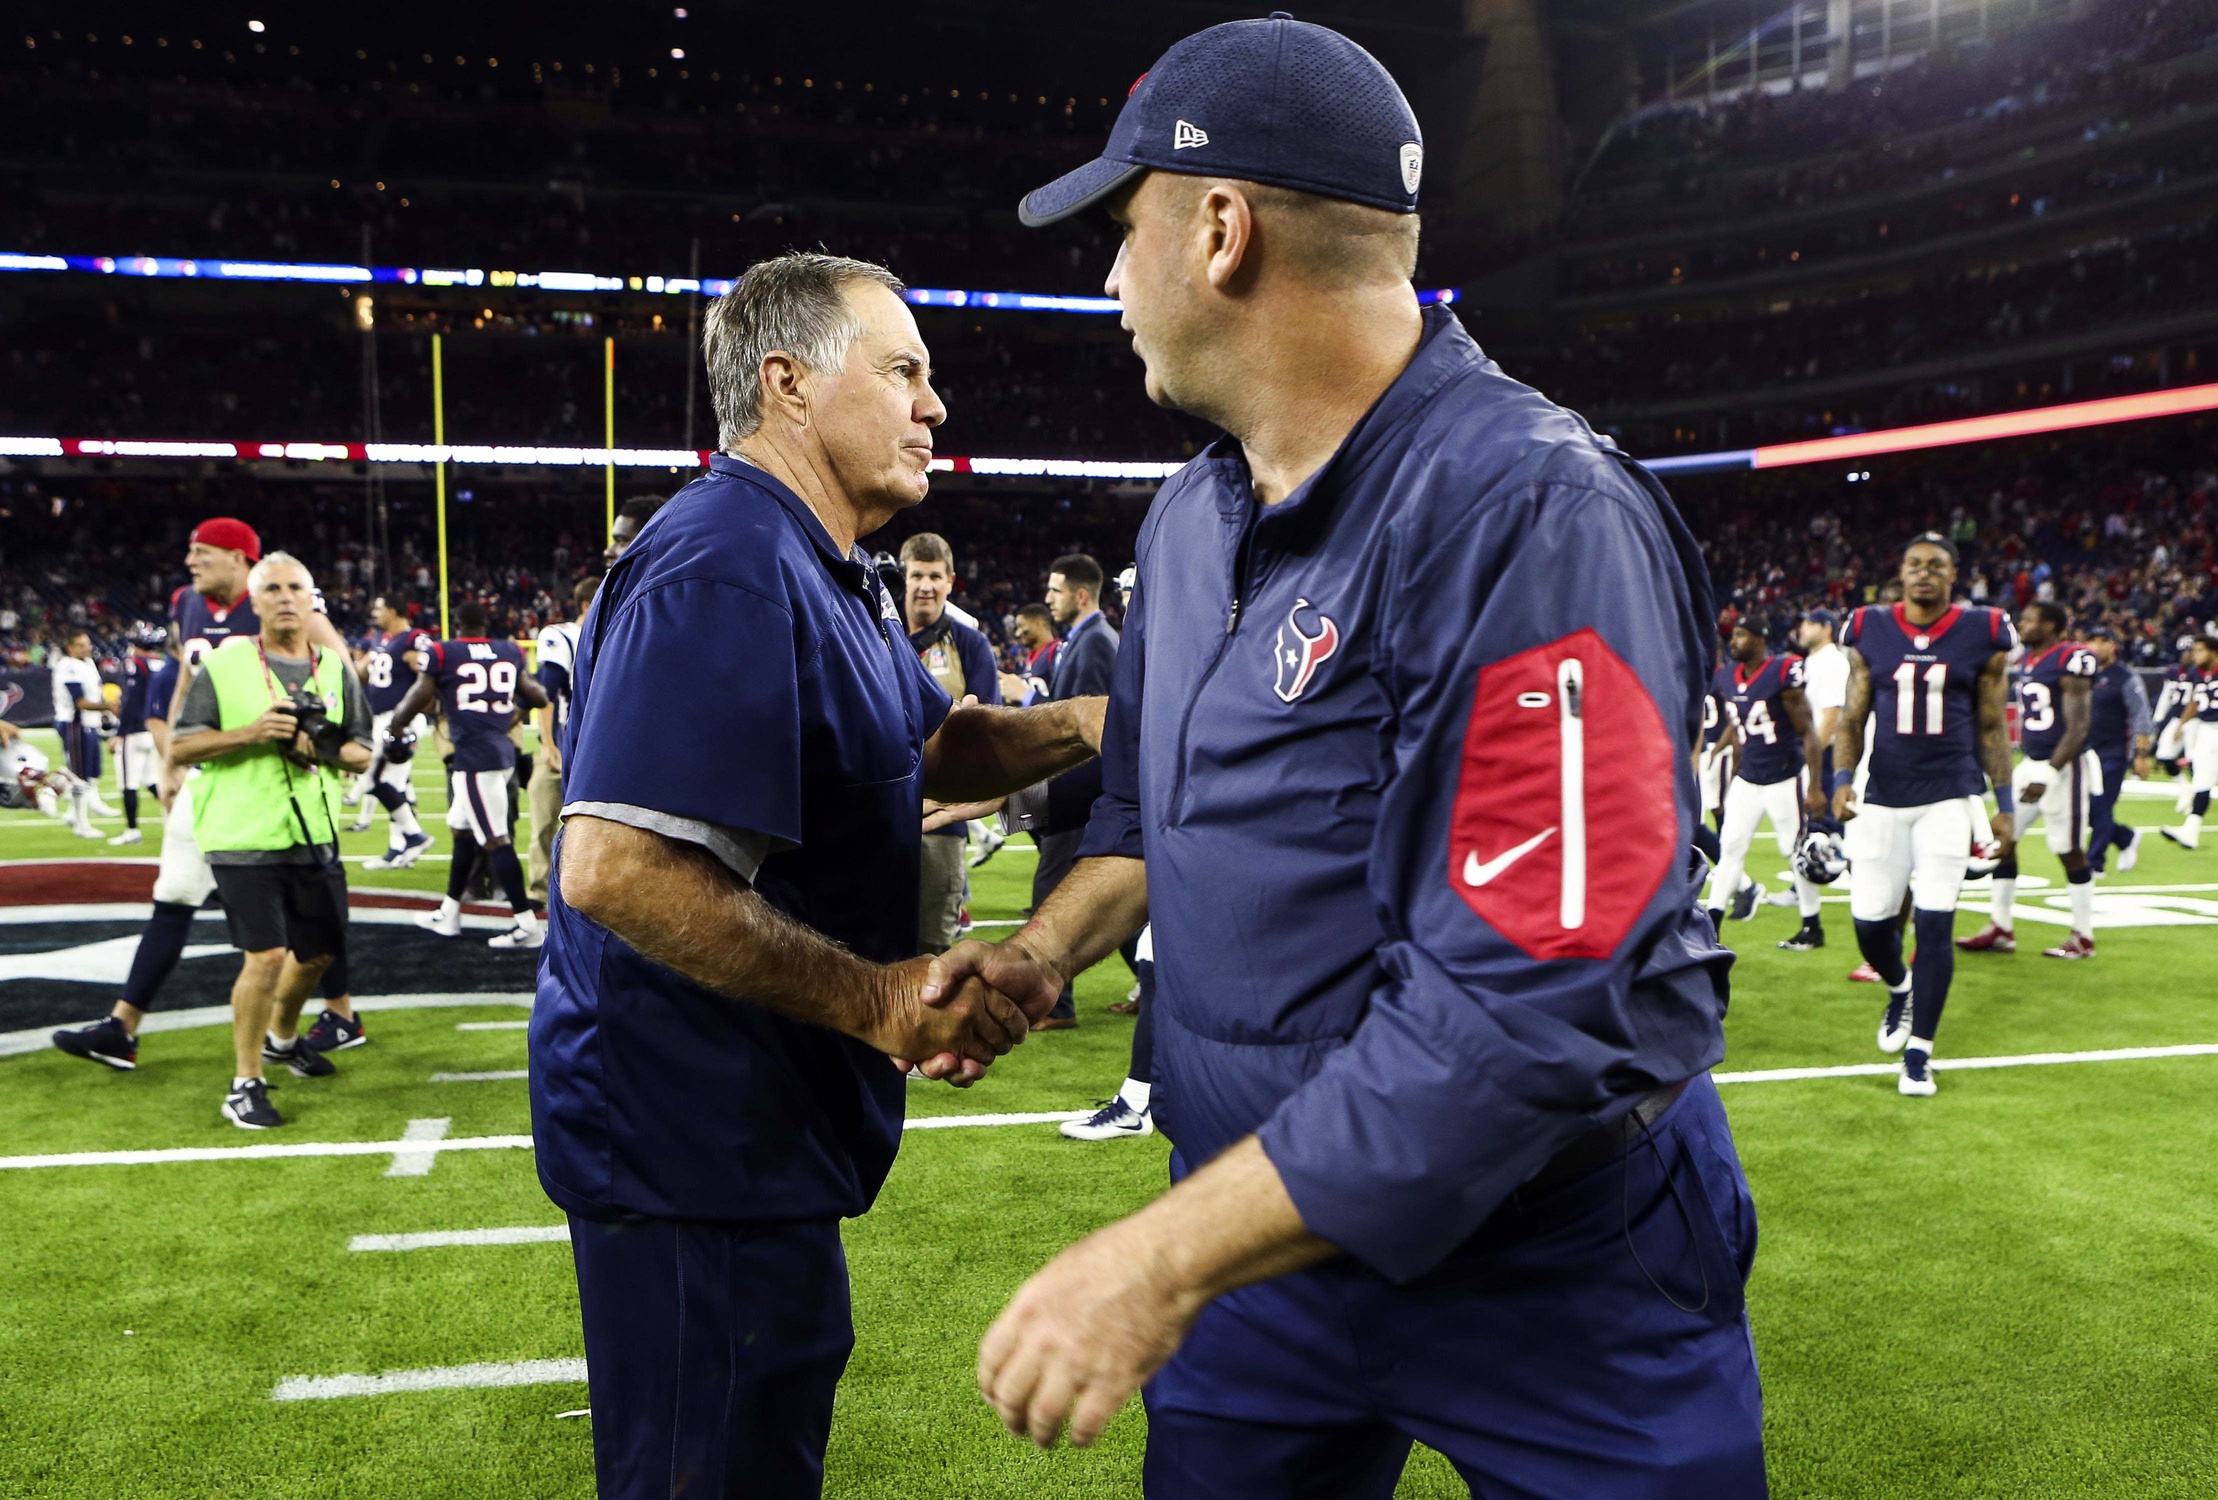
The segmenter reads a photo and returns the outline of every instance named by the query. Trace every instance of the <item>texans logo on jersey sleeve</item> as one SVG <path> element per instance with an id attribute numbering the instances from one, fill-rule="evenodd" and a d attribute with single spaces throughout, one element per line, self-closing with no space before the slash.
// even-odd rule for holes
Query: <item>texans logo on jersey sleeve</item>
<path id="1" fill-rule="evenodd" d="M 1318 669 L 1337 652 L 1341 643 L 1339 628 L 1333 620 L 1318 611 L 1305 599 L 1298 599 L 1278 631 L 1275 644 L 1276 678 L 1273 690 L 1283 702 L 1292 703 L 1302 696 L 1312 682 Z M 1301 621 L 1305 612 L 1315 617 L 1315 630 L 1305 629 Z"/>
<path id="2" fill-rule="evenodd" d="M 1666 879 L 1680 843 L 1674 785 L 1678 758 L 1660 712 L 1638 675 L 1590 628 L 1489 665 L 1479 673 L 1451 816 L 1448 880 L 1474 914 L 1535 959 L 1605 958 L 1614 953 Z"/>

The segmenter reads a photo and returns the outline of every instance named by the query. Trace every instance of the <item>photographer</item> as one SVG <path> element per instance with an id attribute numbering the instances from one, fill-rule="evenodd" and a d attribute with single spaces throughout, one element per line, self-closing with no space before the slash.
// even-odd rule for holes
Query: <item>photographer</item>
<path id="1" fill-rule="evenodd" d="M 371 718 L 363 691 L 343 653 L 309 642 L 315 587 L 306 567 L 284 552 L 271 552 L 252 567 L 247 584 L 262 626 L 260 635 L 234 637 L 203 657 L 181 706 L 170 753 L 174 765 L 203 767 L 193 798 L 193 829 L 223 898 L 232 942 L 245 956 L 232 996 L 236 1073 L 221 1114 L 242 1129 L 267 1129 L 283 1123 L 266 1096 L 263 1062 L 280 1062 L 305 1079 L 337 1071 L 327 1057 L 301 1044 L 296 1025 L 303 1004 L 345 942 L 346 889 L 336 841 L 345 774 L 368 766 Z"/>

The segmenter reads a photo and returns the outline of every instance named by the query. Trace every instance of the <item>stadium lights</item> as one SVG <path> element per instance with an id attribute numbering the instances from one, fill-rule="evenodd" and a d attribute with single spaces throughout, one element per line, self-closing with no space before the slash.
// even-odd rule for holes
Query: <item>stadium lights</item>
<path id="1" fill-rule="evenodd" d="M 615 276 L 573 271 L 522 271 L 463 268 L 374 267 L 332 263 L 304 263 L 142 256 L 71 256 L 0 252 L 0 272 L 63 272 L 167 278 L 348 284 L 369 282 L 434 287 L 454 286 L 540 289 L 575 292 L 634 291 L 672 295 L 723 296 L 733 288 L 733 279 L 650 276 Z M 912 288 L 905 295 L 911 305 L 1061 313 L 1116 314 L 1122 309 L 1115 298 L 1002 291 Z M 1459 294 L 1452 288 L 1419 290 L 1419 304 L 1453 303 Z"/>
<path id="2" fill-rule="evenodd" d="M 714 450 L 334 442 L 89 439 L 0 435 L 0 458 L 125 458 L 320 461 L 566 467 L 699 468 L 714 456 Z M 1645 466 L 1658 473 L 1765 469 L 1992 440 L 2218 410 L 2218 383 L 1781 445 L 1648 459 Z M 983 476 L 1159 481 L 1179 471 L 1184 462 L 947 456 L 932 459 L 932 471 Z M 1850 478 L 1868 482 L 1870 470 L 1857 470 Z"/>

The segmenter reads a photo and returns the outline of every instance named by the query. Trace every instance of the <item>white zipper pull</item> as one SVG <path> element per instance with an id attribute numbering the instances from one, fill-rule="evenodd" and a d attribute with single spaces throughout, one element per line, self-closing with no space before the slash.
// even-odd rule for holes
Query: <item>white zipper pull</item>
<path id="1" fill-rule="evenodd" d="M 1560 736 L 1561 897 L 1559 919 L 1561 927 L 1568 931 L 1583 927 L 1586 915 L 1587 877 L 1583 716 L 1583 667 L 1576 657 L 1563 659 L 1557 670 Z"/>

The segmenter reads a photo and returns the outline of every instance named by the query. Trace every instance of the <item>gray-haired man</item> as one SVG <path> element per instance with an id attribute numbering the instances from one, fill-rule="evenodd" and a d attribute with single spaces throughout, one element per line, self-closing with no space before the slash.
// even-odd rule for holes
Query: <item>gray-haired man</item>
<path id="1" fill-rule="evenodd" d="M 879 266 L 807 253 L 760 263 L 710 313 L 704 344 L 722 453 L 648 523 L 609 573 L 578 640 L 560 836 L 531 1042 L 534 1131 L 543 1185 L 572 1218 L 601 1495 L 817 1495 L 835 1385 L 853 1341 L 838 1221 L 867 1211 L 899 1144 L 907 1065 L 965 1084 L 1025 1035 L 1034 1017 L 975 982 L 938 1007 L 917 954 L 921 801 L 995 798 L 1081 762 L 1098 746 L 1102 699 L 1023 710 L 956 706 L 924 669 L 859 539 L 925 497 L 933 431 L 946 415 L 899 281 Z"/>

